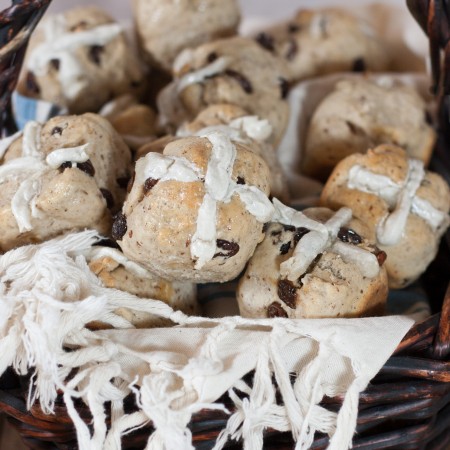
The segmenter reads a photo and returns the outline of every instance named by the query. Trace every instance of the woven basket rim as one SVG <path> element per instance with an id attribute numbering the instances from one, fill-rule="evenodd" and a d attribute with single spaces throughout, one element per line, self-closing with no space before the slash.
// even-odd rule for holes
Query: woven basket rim
<path id="1" fill-rule="evenodd" d="M 360 396 L 359 435 L 355 439 L 354 448 L 363 449 L 387 448 L 444 450 L 450 442 L 450 283 L 443 300 L 442 311 L 413 326 L 368 388 Z M 0 131 L 6 128 L 10 134 L 13 130 L 11 120 L 10 96 L 16 84 L 28 39 L 37 23 L 52 0 L 22 0 L 0 13 L 0 77 Z M 0 384 L 0 410 L 8 415 L 32 449 L 38 440 L 42 444 L 56 442 L 60 446 L 44 448 L 71 448 L 75 435 L 72 424 L 63 406 L 59 405 L 55 416 L 45 416 L 37 405 L 30 411 L 26 410 L 24 379 L 21 385 L 8 386 Z M 450 70 L 442 71 L 436 57 L 436 50 L 443 46 L 443 32 L 437 32 L 436 21 L 443 20 L 441 16 L 432 15 L 433 9 L 438 2 L 433 0 L 406 0 L 416 19 L 430 36 L 432 59 L 434 92 L 438 95 L 442 109 L 446 83 L 441 78 L 450 75 Z M 194 417 L 192 427 L 195 441 L 199 448 L 205 448 L 214 441 L 227 418 L 222 412 L 205 410 Z M 272 448 L 269 440 L 278 439 L 273 448 L 292 448 L 292 444 L 285 435 L 268 430 L 267 437 L 269 443 L 266 448 Z M 377 424 L 382 416 L 400 424 L 398 429 L 379 430 Z M 326 448 L 328 438 L 320 436 L 315 439 L 312 449 Z M 130 448 L 143 437 L 133 432 L 125 448 Z M 324 400 L 332 405 L 338 405 L 342 398 Z M 374 435 L 366 434 L 372 425 Z M 150 426 L 142 432 L 148 436 Z M 21 17 L 21 26 L 15 26 L 18 22 Z M 445 130 L 445 124 L 440 129 Z"/>

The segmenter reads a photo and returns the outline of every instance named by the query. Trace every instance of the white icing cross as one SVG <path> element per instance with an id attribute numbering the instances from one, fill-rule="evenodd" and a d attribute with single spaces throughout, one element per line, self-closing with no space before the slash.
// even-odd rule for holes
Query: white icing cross
<path id="1" fill-rule="evenodd" d="M 323 13 L 315 13 L 312 18 L 310 22 L 309 31 L 310 35 L 315 38 L 321 38 L 325 35 L 326 29 L 327 24 L 329 19 L 327 15 Z"/>
<path id="2" fill-rule="evenodd" d="M 250 138 L 260 142 L 264 142 L 271 136 L 273 129 L 268 120 L 266 119 L 259 119 L 259 117 L 255 115 L 250 115 L 248 116 L 238 117 L 230 122 L 229 126 L 236 129 L 240 130 L 246 134 Z"/>
<path id="3" fill-rule="evenodd" d="M 350 170 L 347 185 L 350 188 L 377 195 L 389 204 L 394 210 L 381 219 L 377 226 L 377 240 L 383 245 L 394 245 L 399 242 L 405 229 L 408 216 L 411 212 L 417 215 L 427 222 L 430 227 L 435 231 L 449 220 L 447 214 L 435 208 L 427 201 L 416 196 L 416 192 L 425 175 L 422 161 L 411 159 L 408 162 L 408 175 L 402 184 L 395 183 L 387 176 L 376 174 L 359 165 L 353 166 Z"/>
<path id="4" fill-rule="evenodd" d="M 185 128 L 181 127 L 178 129 L 176 135 L 180 137 L 185 137 L 194 135 L 198 136 L 215 131 L 221 132 L 229 136 L 232 141 L 248 144 L 249 142 L 249 138 L 259 142 L 263 142 L 267 140 L 272 133 L 273 129 L 267 119 L 260 119 L 255 115 L 247 115 L 234 119 L 227 124 L 222 124 L 207 126 L 194 133 L 191 132 Z"/>
<path id="5" fill-rule="evenodd" d="M 280 275 L 292 281 L 296 281 L 300 276 L 304 274 L 310 265 L 318 255 L 328 249 L 332 252 L 339 254 L 344 261 L 349 261 L 357 264 L 362 274 L 369 278 L 375 277 L 379 272 L 379 265 L 376 257 L 370 252 L 360 248 L 352 244 L 345 243 L 336 239 L 340 228 L 350 221 L 352 217 L 352 211 L 348 208 L 342 208 L 338 211 L 325 223 L 321 223 L 309 218 L 304 214 L 284 205 L 275 198 L 273 202 L 275 210 L 271 221 L 279 222 L 288 225 L 307 228 L 311 231 L 303 236 L 297 245 L 292 256 L 280 265 Z"/>
<path id="6" fill-rule="evenodd" d="M 269 221 L 273 213 L 273 206 L 264 192 L 254 186 L 238 184 L 231 178 L 237 151 L 229 136 L 221 131 L 209 131 L 201 135 L 209 140 L 212 145 L 211 155 L 204 178 L 205 194 L 197 215 L 197 227 L 191 241 L 190 248 L 192 257 L 197 259 L 195 269 L 201 269 L 206 263 L 212 259 L 217 250 L 216 243 L 217 234 L 216 223 L 217 202 L 229 203 L 234 194 L 237 194 L 248 212 L 254 216 L 258 221 L 263 223 Z M 150 153 L 136 163 L 136 180 L 141 186 L 147 178 L 159 179 L 160 181 L 173 180 L 184 182 L 190 182 L 203 180 L 203 173 L 196 165 L 184 158 L 162 155 L 155 153 Z"/>
<path id="7" fill-rule="evenodd" d="M 84 151 L 88 148 L 89 144 L 86 143 L 82 145 L 74 147 L 57 149 L 48 154 L 45 161 L 50 168 L 55 169 L 59 168 L 64 162 L 72 162 L 72 167 L 76 167 L 76 163 L 84 163 L 89 159 L 89 155 Z"/>
<path id="8" fill-rule="evenodd" d="M 218 58 L 209 64 L 195 71 L 187 73 L 180 78 L 176 83 L 178 93 L 184 90 L 189 85 L 198 83 L 202 82 L 207 78 L 223 72 L 231 62 L 230 58 L 226 56 L 223 56 Z M 174 66 L 179 65 L 179 63 L 175 60 Z"/>
<path id="9" fill-rule="evenodd" d="M 22 132 L 14 134 L 15 139 L 7 138 L 9 144 L 4 151 L 18 138 L 23 134 L 22 145 L 22 156 L 11 160 L 0 166 L 0 185 L 6 181 L 12 178 L 26 175 L 25 179 L 21 182 L 11 201 L 11 210 L 21 233 L 32 230 L 33 226 L 31 222 L 32 217 L 36 218 L 40 216 L 40 213 L 36 206 L 36 198 L 39 194 L 41 189 L 41 178 L 47 171 L 58 168 L 63 162 L 70 161 L 76 164 L 85 162 L 89 159 L 89 155 L 85 151 L 89 144 L 85 144 L 77 147 L 57 149 L 48 154 L 45 160 L 41 148 L 40 138 L 42 125 L 34 121 L 29 121 Z M 0 148 L 5 145 L 3 139 L 0 143 Z"/>
<path id="10" fill-rule="evenodd" d="M 73 98 L 87 85 L 88 81 L 84 75 L 84 70 L 81 66 L 74 52 L 79 48 L 85 46 L 103 46 L 122 32 L 122 27 L 117 23 L 101 25 L 88 30 L 73 32 L 68 31 L 65 20 L 64 15 L 56 15 L 48 18 L 44 23 L 45 41 L 36 47 L 31 54 L 26 67 L 40 77 L 48 73 L 50 61 L 54 59 L 59 60 L 58 76 L 62 89 L 64 95 L 68 98 Z"/>

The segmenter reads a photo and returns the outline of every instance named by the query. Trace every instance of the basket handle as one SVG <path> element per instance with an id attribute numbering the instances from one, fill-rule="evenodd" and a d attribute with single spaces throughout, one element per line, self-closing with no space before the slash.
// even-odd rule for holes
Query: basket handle
<path id="1" fill-rule="evenodd" d="M 438 101 L 439 123 L 442 131 L 446 133 L 450 131 L 450 124 L 449 120 L 450 116 L 450 0 L 406 0 L 407 5 L 411 13 L 429 38 L 429 43 L 432 77 L 432 93 L 437 96 Z M 444 50 L 444 57 L 443 64 L 441 64 L 441 49 Z"/>
<path id="2" fill-rule="evenodd" d="M 11 105 L 11 96 L 16 86 L 30 36 L 39 21 L 50 4 L 51 0 L 13 0 L 10 7 L 0 12 L 0 137 L 13 133 L 16 129 L 12 114 Z"/>

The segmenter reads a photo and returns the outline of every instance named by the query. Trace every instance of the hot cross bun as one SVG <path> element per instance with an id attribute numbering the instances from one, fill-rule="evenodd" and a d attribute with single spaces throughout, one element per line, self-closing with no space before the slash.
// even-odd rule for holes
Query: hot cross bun
<path id="1" fill-rule="evenodd" d="M 163 278 L 171 280 L 192 280 L 198 282 L 221 282 L 235 278 L 242 270 L 262 237 L 262 229 L 272 210 L 271 204 L 267 197 L 269 193 L 269 170 L 263 159 L 245 146 L 219 131 L 208 131 L 199 136 L 177 139 L 167 144 L 162 155 L 158 153 L 148 153 L 137 161 L 134 176 L 122 212 L 117 218 L 113 227 L 114 236 L 126 256 L 142 265 Z"/>
<path id="2" fill-rule="evenodd" d="M 304 318 L 357 317 L 383 314 L 388 291 L 386 270 L 383 266 L 385 255 L 365 238 L 367 230 L 363 223 L 352 218 L 351 210 L 344 208 L 336 213 L 326 208 L 308 208 L 302 213 L 282 207 L 282 213 L 267 228 L 263 242 L 256 249 L 239 284 L 237 295 L 241 316 L 254 318 L 275 317 Z"/>
<path id="3" fill-rule="evenodd" d="M 130 173 L 131 152 L 106 119 L 94 114 L 88 113 L 80 116 L 58 116 L 42 125 L 36 122 L 28 122 L 23 132 L 9 139 L 0 142 L 0 152 L 3 158 L 3 163 L 0 167 L 0 183 L 2 188 L 0 195 L 0 246 L 3 251 L 31 242 L 39 242 L 73 229 L 95 228 L 102 233 L 108 233 L 111 225 L 111 214 L 119 209 L 125 195 L 125 189 Z"/>
<path id="4" fill-rule="evenodd" d="M 390 145 L 381 145 L 363 154 L 354 154 L 341 161 L 332 173 L 323 190 L 320 201 L 322 205 L 336 209 L 345 206 L 351 207 L 355 216 L 366 224 L 370 231 L 368 237 L 376 242 L 377 246 L 387 253 L 386 267 L 391 288 L 402 288 L 416 280 L 426 269 L 437 253 L 440 239 L 449 225 L 450 189 L 445 180 L 437 174 L 424 170 L 422 161 L 409 159 L 405 151 L 398 147 Z"/>
<path id="5" fill-rule="evenodd" d="M 24 63 L 18 87 L 19 92 L 26 96 L 39 98 L 65 108 L 69 113 L 76 114 L 87 112 L 96 112 L 110 99 L 125 93 L 140 94 L 145 87 L 145 71 L 132 46 L 126 37 L 122 26 L 117 23 L 105 12 L 93 6 L 73 8 L 62 14 L 50 16 L 41 22 L 31 40 Z"/>

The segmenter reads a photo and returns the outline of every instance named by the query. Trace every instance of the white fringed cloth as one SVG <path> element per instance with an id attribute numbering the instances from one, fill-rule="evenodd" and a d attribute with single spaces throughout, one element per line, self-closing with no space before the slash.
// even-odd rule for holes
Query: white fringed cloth
<path id="1" fill-rule="evenodd" d="M 250 320 L 237 317 L 214 319 L 187 316 L 156 300 L 144 301 L 132 295 L 104 287 L 90 271 L 83 254 L 99 238 L 95 231 L 85 231 L 37 245 L 18 248 L 0 256 L 0 375 L 11 365 L 18 374 L 31 375 L 32 385 L 28 399 L 29 406 L 38 401 L 45 414 L 53 414 L 57 390 L 61 390 L 69 414 L 75 425 L 80 450 L 120 450 L 122 435 L 152 422 L 155 430 L 149 438 L 146 450 L 173 450 L 194 449 L 188 425 L 193 414 L 205 408 L 222 410 L 230 414 L 226 427 L 218 437 L 214 450 L 220 450 L 230 440 L 241 440 L 245 450 L 263 449 L 263 433 L 266 428 L 291 432 L 298 450 L 309 449 L 317 430 L 330 436 L 329 450 L 350 449 L 356 424 L 359 394 L 384 364 L 413 323 L 410 318 L 395 316 L 381 318 L 305 320 L 274 319 Z M 113 311 L 124 306 L 170 319 L 178 325 L 170 328 L 137 330 Z M 90 429 L 79 416 L 73 402 L 79 397 L 87 404 L 93 417 Z M 325 396 L 332 397 L 343 394 L 344 400 L 338 414 L 318 405 Z M 123 399 L 130 394 L 135 395 L 139 409 L 129 415 L 124 412 Z M 111 324 L 115 329 L 90 331 L 84 325 L 95 320 Z M 232 413 L 216 401 L 227 391 L 235 406 Z M 254 370 L 253 385 L 247 385 L 242 377 Z M 78 373 L 68 380 L 68 375 L 75 367 Z M 110 425 L 105 424 L 108 412 L 111 417 Z"/>

